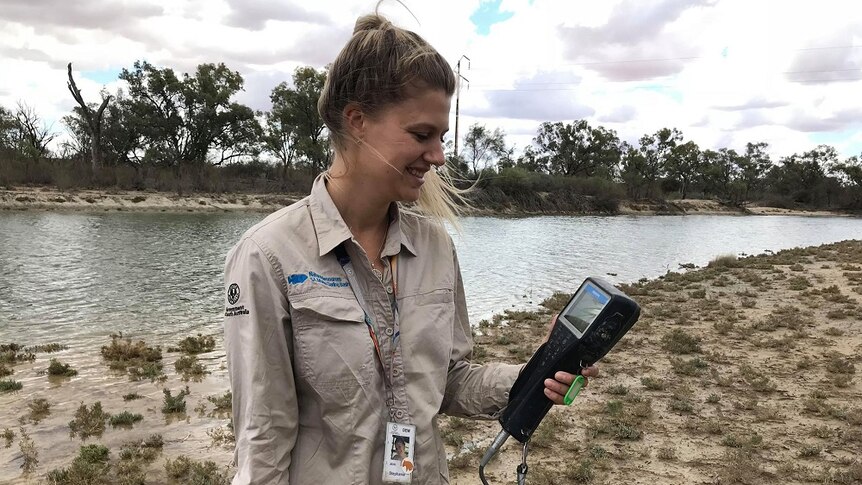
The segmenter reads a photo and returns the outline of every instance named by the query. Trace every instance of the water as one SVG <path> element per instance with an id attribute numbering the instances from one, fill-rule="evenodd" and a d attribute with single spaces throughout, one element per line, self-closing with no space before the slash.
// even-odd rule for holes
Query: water
<path id="1" fill-rule="evenodd" d="M 189 333 L 220 333 L 222 318 L 222 277 L 224 256 L 244 230 L 265 216 L 258 213 L 191 214 L 145 213 L 58 213 L 33 211 L 0 213 L 0 342 L 17 341 L 28 345 L 58 341 L 75 347 L 96 348 L 105 343 L 105 336 L 115 331 L 172 344 Z M 862 237 L 862 218 L 759 216 L 706 216 L 537 217 L 520 219 L 466 218 L 462 235 L 455 234 L 471 319 L 474 323 L 506 308 L 532 308 L 555 290 L 573 292 L 585 276 L 603 276 L 615 283 L 659 276 L 683 263 L 702 265 L 721 254 L 751 254 Z"/>

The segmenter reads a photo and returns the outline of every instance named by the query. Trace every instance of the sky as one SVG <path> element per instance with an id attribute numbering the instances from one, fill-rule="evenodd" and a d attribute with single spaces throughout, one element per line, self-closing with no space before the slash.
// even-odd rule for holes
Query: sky
<path id="1" fill-rule="evenodd" d="M 517 154 L 532 141 L 541 122 L 582 120 L 614 130 L 629 143 L 665 127 L 676 128 L 702 148 L 743 150 L 747 142 L 767 142 L 773 160 L 825 144 L 834 146 L 842 157 L 862 155 L 862 2 L 851 0 L 687 0 L 442 0 L 402 0 L 409 10 L 394 0 L 385 0 L 378 10 L 398 25 L 421 34 L 456 68 L 460 58 L 460 134 L 473 122 L 503 130 Z M 305 1 L 267 0 L 0 0 L 0 105 L 13 109 L 19 100 L 28 103 L 57 133 L 66 131 L 61 119 L 76 105 L 66 87 L 66 64 L 72 62 L 78 85 L 87 101 L 97 102 L 100 88 L 114 93 L 123 83 L 116 76 L 139 59 L 180 72 L 191 72 L 199 63 L 222 62 L 243 75 L 246 85 L 237 100 L 257 110 L 268 110 L 270 90 L 282 81 L 290 82 L 294 68 L 309 65 L 320 69 L 333 60 L 351 34 L 356 17 L 374 10 L 376 1 L 332 0 Z M 448 138 L 455 130 L 454 102 Z"/>

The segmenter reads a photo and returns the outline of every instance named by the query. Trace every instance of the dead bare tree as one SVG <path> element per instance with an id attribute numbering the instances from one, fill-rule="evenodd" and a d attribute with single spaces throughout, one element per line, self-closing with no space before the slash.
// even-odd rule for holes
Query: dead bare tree
<path id="1" fill-rule="evenodd" d="M 73 97 L 79 105 L 91 137 L 91 142 L 90 146 L 92 166 L 94 170 L 102 164 L 101 147 L 102 123 L 103 114 L 112 96 L 101 93 L 102 101 L 98 109 L 94 110 L 84 102 L 82 95 L 73 78 L 72 71 L 72 63 L 68 63 L 68 81 L 67 86 Z"/>
<path id="2" fill-rule="evenodd" d="M 47 156 L 49 152 L 48 145 L 56 138 L 57 133 L 53 132 L 50 127 L 44 125 L 34 109 L 22 101 L 18 101 L 15 116 L 15 122 L 19 139 L 21 144 L 20 148 L 24 151 L 26 155 L 35 160 Z"/>

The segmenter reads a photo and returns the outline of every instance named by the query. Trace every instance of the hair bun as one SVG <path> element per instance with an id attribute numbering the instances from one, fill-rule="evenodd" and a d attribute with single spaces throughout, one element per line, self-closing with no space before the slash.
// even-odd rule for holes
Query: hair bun
<path id="1" fill-rule="evenodd" d="M 378 14 L 368 14 L 357 19 L 354 29 L 354 34 L 361 32 L 376 30 L 382 30 L 388 26 L 392 25 L 390 21 Z"/>

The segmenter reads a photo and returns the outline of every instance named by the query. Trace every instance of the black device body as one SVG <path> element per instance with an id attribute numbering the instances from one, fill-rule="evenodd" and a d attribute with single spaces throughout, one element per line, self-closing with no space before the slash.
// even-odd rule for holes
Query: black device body
<path id="1" fill-rule="evenodd" d="M 547 342 L 540 347 L 527 364 L 510 390 L 508 405 L 499 420 L 504 430 L 523 444 L 528 440 L 553 404 L 544 394 L 544 380 L 553 377 L 558 370 L 575 374 L 602 358 L 636 322 L 640 313 L 640 307 L 632 299 L 603 279 L 590 277 L 585 280 L 560 314 Z"/>

